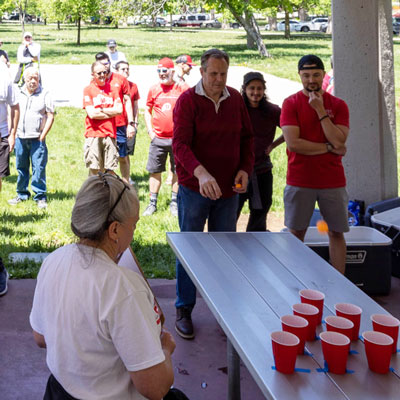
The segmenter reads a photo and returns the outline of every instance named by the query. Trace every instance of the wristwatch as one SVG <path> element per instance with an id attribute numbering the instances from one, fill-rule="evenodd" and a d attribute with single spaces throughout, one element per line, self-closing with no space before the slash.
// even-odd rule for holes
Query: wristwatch
<path id="1" fill-rule="evenodd" d="M 326 143 L 327 151 L 328 152 L 332 152 L 333 148 L 333 146 L 328 142 Z"/>
<path id="2" fill-rule="evenodd" d="M 138 125 L 138 123 L 133 121 L 132 121 L 128 123 L 130 124 L 128 125 L 134 126 L 132 127 L 137 127 Z"/>

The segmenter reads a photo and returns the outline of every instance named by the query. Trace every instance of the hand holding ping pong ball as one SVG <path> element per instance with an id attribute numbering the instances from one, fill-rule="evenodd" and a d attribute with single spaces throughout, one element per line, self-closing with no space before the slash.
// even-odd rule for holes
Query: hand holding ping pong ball
<path id="1" fill-rule="evenodd" d="M 238 184 L 235 184 L 235 188 L 238 189 L 242 188 L 242 185 L 240 183 L 236 183 Z"/>
<path id="2" fill-rule="evenodd" d="M 326 222 L 327 221 L 322 220 L 318 220 L 316 224 L 318 232 L 321 234 L 327 234 L 329 230 L 328 226 Z"/>

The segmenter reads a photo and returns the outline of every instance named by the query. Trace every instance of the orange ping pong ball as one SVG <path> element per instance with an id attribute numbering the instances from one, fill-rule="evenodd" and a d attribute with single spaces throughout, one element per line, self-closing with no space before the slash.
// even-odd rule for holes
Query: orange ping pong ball
<path id="1" fill-rule="evenodd" d="M 237 189 L 242 188 L 242 185 L 240 183 L 236 183 L 238 184 L 235 184 L 235 188 Z"/>
<path id="2" fill-rule="evenodd" d="M 321 234 L 327 234 L 329 229 L 327 224 L 326 221 L 322 220 L 318 220 L 316 224 L 318 232 Z"/>

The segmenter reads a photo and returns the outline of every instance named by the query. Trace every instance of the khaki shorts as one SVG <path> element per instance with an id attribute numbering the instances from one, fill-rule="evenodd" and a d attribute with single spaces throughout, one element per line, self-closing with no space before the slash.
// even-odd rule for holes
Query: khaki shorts
<path id="1" fill-rule="evenodd" d="M 84 160 L 87 168 L 93 169 L 104 170 L 108 169 L 110 170 L 114 170 L 117 168 L 119 155 L 118 150 L 115 139 L 108 137 L 103 138 L 97 137 L 90 137 L 85 139 L 84 148 Z"/>
<path id="2" fill-rule="evenodd" d="M 348 195 L 345 187 L 328 189 L 318 189 L 298 187 L 287 185 L 284 191 L 285 225 L 289 229 L 300 231 L 307 229 L 317 201 L 322 216 L 327 223 L 330 231 L 342 233 L 349 231 L 348 220 Z"/>

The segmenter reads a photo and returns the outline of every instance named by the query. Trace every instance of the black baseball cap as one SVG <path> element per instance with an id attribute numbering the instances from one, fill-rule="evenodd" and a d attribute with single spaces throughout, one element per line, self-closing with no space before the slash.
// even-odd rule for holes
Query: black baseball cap
<path id="1" fill-rule="evenodd" d="M 264 83 L 264 86 L 266 82 L 262 73 L 254 71 L 253 71 L 244 75 L 243 80 L 243 86 L 246 86 L 250 81 L 254 80 L 258 80 Z"/>
<path id="2" fill-rule="evenodd" d="M 298 71 L 310 69 L 320 69 L 325 70 L 324 65 L 322 61 L 318 56 L 313 55 L 309 54 L 311 55 L 306 55 L 301 58 L 298 63 Z"/>

